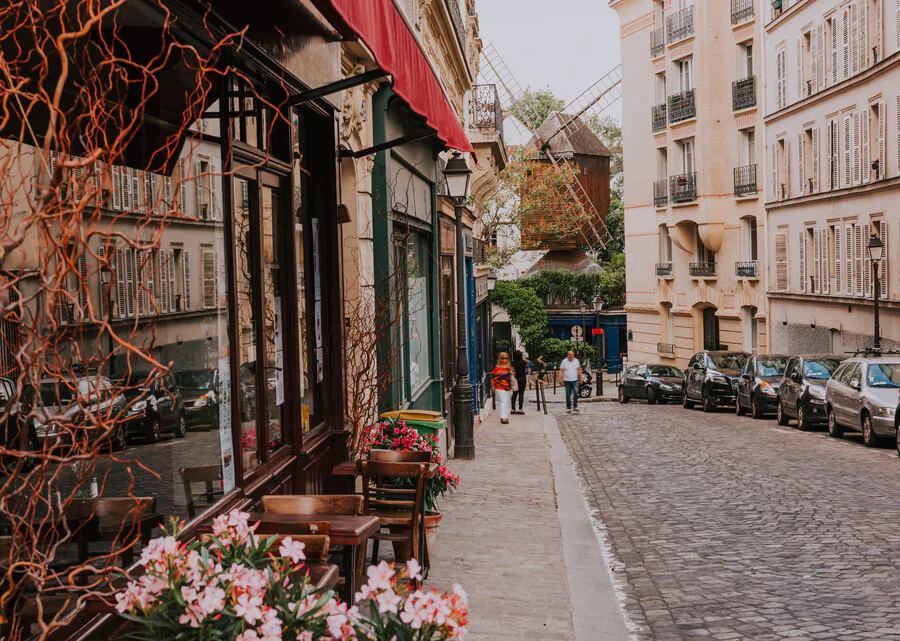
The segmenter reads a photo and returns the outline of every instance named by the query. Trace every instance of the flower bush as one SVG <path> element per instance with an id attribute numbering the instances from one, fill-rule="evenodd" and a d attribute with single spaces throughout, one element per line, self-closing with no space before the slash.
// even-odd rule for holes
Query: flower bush
<path id="1" fill-rule="evenodd" d="M 359 454 L 361 459 L 367 460 L 372 449 L 382 449 L 404 451 L 426 451 L 432 453 L 431 462 L 439 464 L 439 474 L 426 482 L 426 510 L 435 511 L 438 498 L 458 487 L 460 478 L 458 474 L 446 467 L 443 456 L 434 446 L 438 439 L 436 434 L 430 437 L 420 434 L 401 419 L 382 421 L 365 429 L 361 438 Z"/>

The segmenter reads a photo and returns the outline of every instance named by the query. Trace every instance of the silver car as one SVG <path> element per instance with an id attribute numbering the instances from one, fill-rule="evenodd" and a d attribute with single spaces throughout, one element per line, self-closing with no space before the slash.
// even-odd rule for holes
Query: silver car
<path id="1" fill-rule="evenodd" d="M 853 357 L 844 362 L 827 382 L 826 391 L 826 407 L 830 437 L 840 438 L 846 429 L 862 432 L 865 445 L 869 447 L 876 445 L 880 437 L 895 435 L 895 415 L 900 395 L 900 357 Z"/>

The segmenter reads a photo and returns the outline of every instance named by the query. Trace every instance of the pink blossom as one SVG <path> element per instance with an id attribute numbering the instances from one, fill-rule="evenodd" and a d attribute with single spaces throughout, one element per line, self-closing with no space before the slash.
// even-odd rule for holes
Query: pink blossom
<path id="1" fill-rule="evenodd" d="M 305 544 L 299 541 L 295 541 L 290 537 L 286 537 L 282 541 L 279 551 L 280 555 L 284 558 L 290 558 L 295 565 L 305 558 L 304 551 Z"/>
<path id="2" fill-rule="evenodd" d="M 421 571 L 422 568 L 416 559 L 410 559 L 406 564 L 406 568 L 408 577 L 412 580 L 422 580 Z"/>
<path id="3" fill-rule="evenodd" d="M 384 560 L 377 566 L 370 566 L 367 571 L 368 580 L 368 584 L 372 589 L 379 590 L 387 590 L 392 588 L 392 580 L 395 575 L 394 571 Z"/>
<path id="4" fill-rule="evenodd" d="M 386 590 L 376 595 L 375 600 L 378 605 L 378 609 L 381 614 L 391 612 L 396 614 L 398 611 L 398 606 L 401 600 L 401 597 L 391 590 Z"/>
<path id="5" fill-rule="evenodd" d="M 250 594 L 244 593 L 239 596 L 235 605 L 235 612 L 238 617 L 242 617 L 247 623 L 252 625 L 263 618 L 263 613 L 260 607 L 262 604 L 262 599 L 258 596 L 251 596 Z"/>

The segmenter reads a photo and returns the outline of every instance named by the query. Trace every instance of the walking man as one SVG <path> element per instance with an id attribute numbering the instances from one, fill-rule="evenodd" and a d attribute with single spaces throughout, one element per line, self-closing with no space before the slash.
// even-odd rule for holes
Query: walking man
<path id="1" fill-rule="evenodd" d="M 559 366 L 558 375 L 559 382 L 563 384 L 565 388 L 565 392 L 567 413 L 578 412 L 578 403 L 579 389 L 582 378 L 582 372 L 580 362 L 575 356 L 574 351 L 569 351 L 566 357 Z"/>

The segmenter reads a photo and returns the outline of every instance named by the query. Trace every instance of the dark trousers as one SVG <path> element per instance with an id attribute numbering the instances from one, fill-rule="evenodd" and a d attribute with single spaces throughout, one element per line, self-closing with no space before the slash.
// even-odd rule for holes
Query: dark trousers
<path id="1" fill-rule="evenodd" d="M 518 390 L 513 392 L 512 395 L 511 409 L 516 409 L 516 403 L 518 399 L 518 410 L 522 410 L 524 402 L 525 394 L 527 387 L 527 378 L 516 378 Z"/>
<path id="2" fill-rule="evenodd" d="M 580 388 L 579 381 L 564 381 L 566 404 L 567 409 L 578 408 L 579 386 Z"/>

